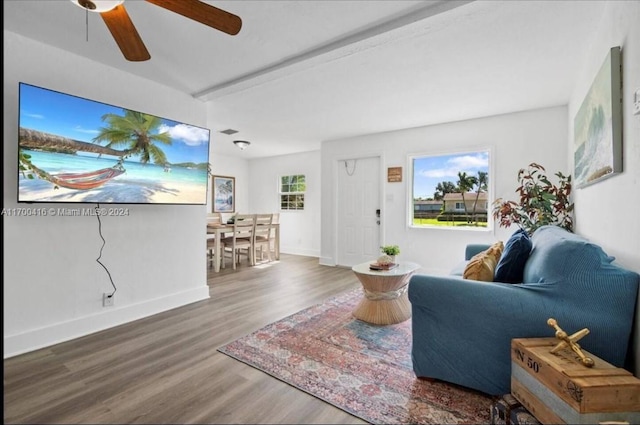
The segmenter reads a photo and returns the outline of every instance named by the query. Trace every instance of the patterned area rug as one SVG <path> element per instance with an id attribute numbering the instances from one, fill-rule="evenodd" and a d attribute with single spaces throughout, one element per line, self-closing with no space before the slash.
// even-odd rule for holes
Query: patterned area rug
<path id="1" fill-rule="evenodd" d="M 411 355 L 411 320 L 391 326 L 375 326 L 355 319 L 350 315 L 362 295 L 362 290 L 354 290 L 330 299 L 322 304 L 313 306 L 267 326 L 218 349 L 219 351 L 269 374 L 368 422 L 375 424 L 477 424 L 490 422 L 491 397 L 442 382 L 417 380 L 412 370 Z"/>

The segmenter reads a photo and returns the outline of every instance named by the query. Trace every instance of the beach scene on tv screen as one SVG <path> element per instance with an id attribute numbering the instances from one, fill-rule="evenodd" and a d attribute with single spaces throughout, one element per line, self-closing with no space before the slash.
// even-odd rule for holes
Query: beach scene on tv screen
<path id="1" fill-rule="evenodd" d="M 20 83 L 18 201 L 25 202 L 153 203 L 164 204 L 206 204 L 209 172 L 209 155 L 210 131 L 207 129 L 63 93 Z"/>

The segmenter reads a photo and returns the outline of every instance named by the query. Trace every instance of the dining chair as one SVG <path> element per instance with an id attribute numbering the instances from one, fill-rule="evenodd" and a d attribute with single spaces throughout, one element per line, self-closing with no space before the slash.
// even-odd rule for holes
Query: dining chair
<path id="1" fill-rule="evenodd" d="M 271 260 L 270 243 L 271 223 L 272 225 L 273 214 L 265 214 L 256 214 L 256 227 L 254 239 L 253 253 L 254 263 L 257 261 L 258 248 L 260 248 L 260 260 L 264 260 L 264 252 L 263 248 L 266 248 L 267 257 L 270 262 Z"/>
<path id="2" fill-rule="evenodd" d="M 213 261 L 214 256 L 215 238 L 215 234 L 207 233 L 207 253 L 209 262 Z M 222 221 L 222 217 L 221 213 L 217 212 L 207 213 L 207 226 L 212 225 L 219 225 L 223 224 Z"/>
<path id="3" fill-rule="evenodd" d="M 211 237 L 213 238 L 207 238 L 207 257 L 209 262 L 209 266 L 212 266 L 215 258 L 214 252 L 215 246 L 215 237 Z M 221 255 L 221 265 L 224 266 L 224 262 Z M 221 245 L 221 252 L 223 248 L 221 243 Z"/>
<path id="4" fill-rule="evenodd" d="M 254 239 L 256 223 L 256 214 L 236 214 L 231 235 L 220 240 L 223 251 L 221 258 L 224 264 L 226 253 L 230 254 L 232 260 L 233 270 L 240 261 L 240 255 L 245 254 L 248 258 L 250 264 L 255 265 L 255 259 L 253 255 L 254 245 Z"/>
<path id="5" fill-rule="evenodd" d="M 207 224 L 221 224 L 222 222 L 222 214 L 218 212 L 214 212 L 212 213 L 207 213 Z"/>
<path id="6" fill-rule="evenodd" d="M 269 239 L 269 244 L 267 249 L 269 250 L 269 254 L 270 256 L 273 250 L 274 259 L 277 259 L 276 252 L 276 229 L 274 226 L 270 226 Z M 272 225 L 276 224 L 279 225 L 280 223 L 280 213 L 272 213 Z"/>

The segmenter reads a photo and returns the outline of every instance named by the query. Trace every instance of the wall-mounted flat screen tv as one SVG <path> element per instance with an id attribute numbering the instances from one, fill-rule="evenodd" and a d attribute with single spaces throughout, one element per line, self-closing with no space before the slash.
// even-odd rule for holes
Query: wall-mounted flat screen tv
<path id="1" fill-rule="evenodd" d="M 210 130 L 192 125 L 24 83 L 19 83 L 19 139 L 18 202 L 152 204 L 181 204 L 198 205 L 207 203 Z"/>

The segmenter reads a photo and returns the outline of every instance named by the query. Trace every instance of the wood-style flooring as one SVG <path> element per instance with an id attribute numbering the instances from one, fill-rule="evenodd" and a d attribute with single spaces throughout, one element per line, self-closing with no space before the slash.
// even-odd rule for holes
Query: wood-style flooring
<path id="1" fill-rule="evenodd" d="M 245 364 L 218 352 L 217 348 L 268 324 L 347 290 L 361 287 L 351 269 L 318 265 L 318 258 L 282 254 L 280 261 L 248 267 L 245 260 L 236 271 L 229 267 L 216 274 L 209 268 L 210 299 L 188 305 L 71 341 L 4 360 L 4 423 L 40 424 L 117 423 L 190 424 L 284 423 L 291 424 L 360 424 L 365 422 Z"/>

